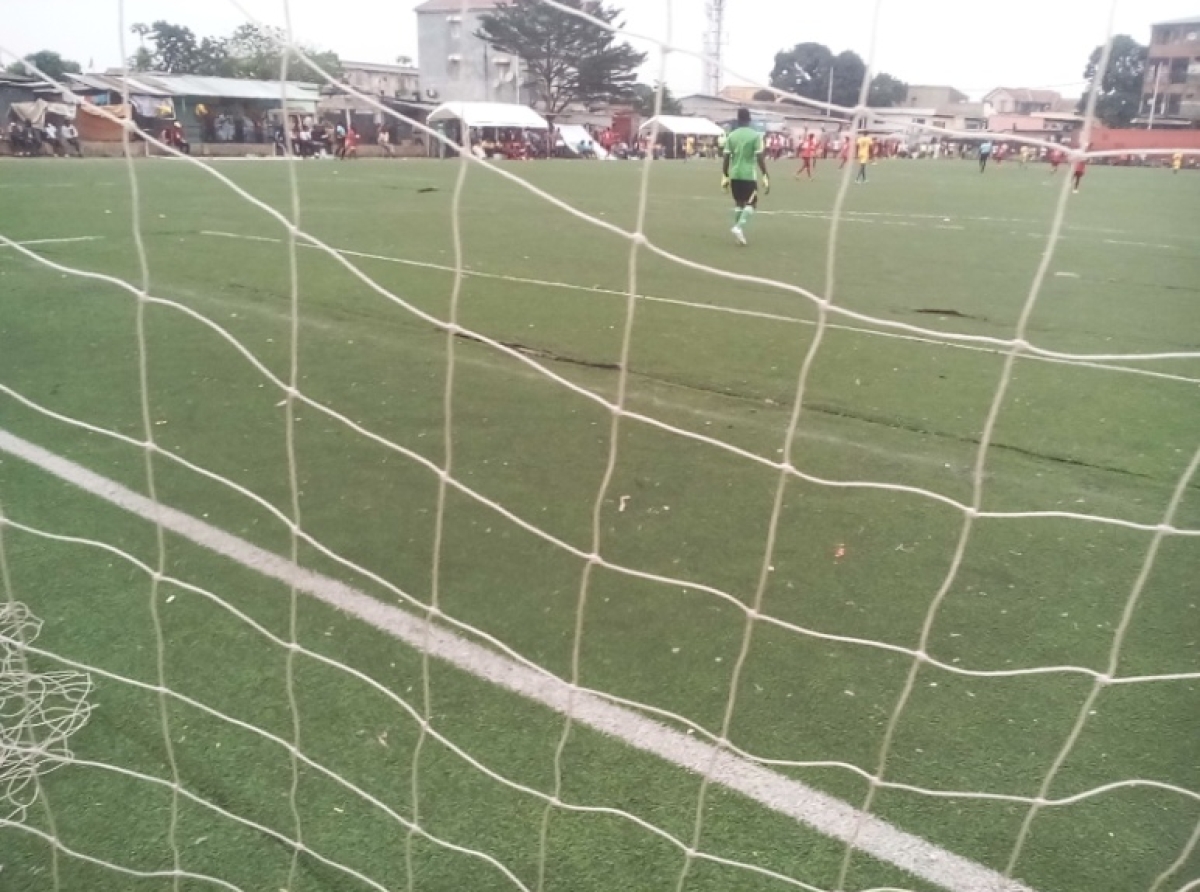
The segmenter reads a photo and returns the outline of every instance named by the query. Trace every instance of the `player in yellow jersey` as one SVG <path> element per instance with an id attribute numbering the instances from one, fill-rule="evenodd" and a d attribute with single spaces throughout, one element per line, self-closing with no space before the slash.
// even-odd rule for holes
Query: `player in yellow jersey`
<path id="1" fill-rule="evenodd" d="M 871 160 L 873 144 L 872 138 L 864 132 L 857 138 L 856 143 L 857 159 L 859 167 L 855 182 L 858 183 L 867 183 L 867 167 Z"/>
<path id="2" fill-rule="evenodd" d="M 765 147 L 762 134 L 751 127 L 751 115 L 749 109 L 743 108 L 738 111 L 738 127 L 727 135 L 725 142 L 722 187 L 731 191 L 735 204 L 734 226 L 731 231 L 740 245 L 747 245 L 745 230 L 756 210 L 759 197 L 759 179 L 760 173 L 764 195 L 770 193 L 770 184 L 765 159 Z"/>
<path id="3" fill-rule="evenodd" d="M 1173 154 L 1171 165 L 1173 173 L 1178 174 L 1182 167 L 1183 163 L 1183 154 L 1178 152 Z"/>

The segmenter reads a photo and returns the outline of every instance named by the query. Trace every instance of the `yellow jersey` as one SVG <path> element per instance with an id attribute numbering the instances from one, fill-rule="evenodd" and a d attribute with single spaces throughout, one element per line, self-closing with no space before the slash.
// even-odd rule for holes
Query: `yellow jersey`
<path id="1" fill-rule="evenodd" d="M 870 136 L 864 135 L 858 138 L 856 142 L 858 163 L 867 164 L 871 159 L 871 152 L 873 141 Z"/>

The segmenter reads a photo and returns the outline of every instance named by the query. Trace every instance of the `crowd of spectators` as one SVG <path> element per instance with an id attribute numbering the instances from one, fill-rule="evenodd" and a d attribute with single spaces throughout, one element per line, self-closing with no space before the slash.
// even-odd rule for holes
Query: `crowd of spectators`
<path id="1" fill-rule="evenodd" d="M 57 124 L 48 117 L 39 128 L 27 120 L 20 120 L 15 115 L 11 115 L 6 128 L 6 137 L 13 155 L 20 157 L 35 157 L 49 154 L 58 157 L 66 157 L 71 154 L 81 158 L 82 150 L 77 128 L 71 120 L 65 119 Z"/>

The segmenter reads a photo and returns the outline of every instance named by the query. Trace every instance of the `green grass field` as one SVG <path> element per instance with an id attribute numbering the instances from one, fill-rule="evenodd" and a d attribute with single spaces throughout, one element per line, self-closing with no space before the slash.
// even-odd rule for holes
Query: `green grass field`
<path id="1" fill-rule="evenodd" d="M 297 595 L 294 627 L 300 645 L 374 679 L 378 687 L 271 640 L 197 592 L 164 581 L 152 610 L 152 577 L 109 550 L 42 537 L 13 525 L 107 543 L 154 568 L 159 558 L 153 523 L 0 451 L 0 505 L 12 593 L 46 622 L 38 647 L 145 687 L 94 674 L 93 716 L 70 743 L 77 760 L 43 777 L 44 796 L 21 825 L 0 825 L 0 887 L 6 892 L 171 890 L 172 880 L 124 875 L 77 854 L 145 872 L 172 871 L 170 766 L 156 686 L 161 632 L 166 686 L 219 712 L 291 741 L 290 673 L 304 756 L 376 797 L 375 805 L 304 764 L 295 796 L 304 846 L 395 891 L 519 889 L 495 866 L 404 829 L 413 812 L 412 767 L 421 727 L 386 691 L 424 710 L 422 654 L 351 616 Z M 717 735 L 760 571 L 798 373 L 814 338 L 815 305 L 793 290 L 726 279 L 640 251 L 626 407 L 672 429 L 623 418 L 614 475 L 601 511 L 601 554 L 612 566 L 591 573 L 579 652 L 579 683 L 679 717 Z M 891 161 L 847 194 L 831 298 L 876 324 L 833 315 L 810 372 L 791 463 L 814 477 L 918 488 L 968 504 L 982 429 L 1005 366 L 1001 352 L 937 338 L 938 331 L 1011 339 L 1046 245 L 1061 185 L 1041 168 Z M 1037 347 L 1084 354 L 1191 353 L 1190 358 L 1103 362 L 1101 368 L 1018 358 L 987 455 L 982 503 L 985 513 L 1070 512 L 1158 525 L 1200 442 L 1200 176 L 1094 167 L 1070 209 L 1026 334 Z M 913 650 L 964 526 L 959 509 L 910 490 L 836 487 L 793 479 L 786 488 L 769 581 L 738 688 L 728 739 L 761 760 L 846 763 L 874 773 Z M 562 678 L 571 677 L 581 576 L 592 545 L 592 513 L 610 449 L 608 409 L 478 339 L 457 338 L 453 350 L 452 473 L 458 482 L 523 520 L 521 527 L 459 488 L 447 490 L 439 570 L 439 609 Z M 296 404 L 295 448 L 302 529 L 333 552 L 427 605 L 433 578 L 439 476 L 389 444 L 442 464 L 448 338 L 315 249 L 299 249 L 299 391 L 376 436 L 372 439 L 307 403 Z M 1038 892 L 1145 890 L 1182 855 L 1200 820 L 1200 539 L 1165 536 L 1121 647 L 1117 677 L 1192 674 L 1188 678 L 1106 686 L 1049 792 L 1053 800 L 1136 779 L 1140 781 L 1038 813 L 1014 875 Z M 418 754 L 420 827 L 439 841 L 490 854 L 526 886 L 561 892 L 674 889 L 686 862 L 682 849 L 629 820 L 632 815 L 691 845 L 700 781 L 693 773 L 578 725 L 562 753 L 562 802 L 608 813 L 552 808 L 544 854 L 539 842 L 546 799 L 492 779 L 431 737 Z M 594 395 L 616 398 L 630 243 L 567 214 L 488 171 L 472 166 L 462 194 L 460 322 Z M 1153 533 L 1068 518 L 980 518 L 932 628 L 927 652 L 942 664 L 978 671 L 1077 666 L 1102 673 Z M 148 490 L 143 450 L 36 412 L 23 402 L 142 440 L 136 298 L 114 285 L 62 273 L 0 246 L 0 428 L 142 494 Z M 285 228 L 202 170 L 179 162 L 136 164 L 151 293 L 212 320 L 281 380 L 289 377 L 291 292 Z M 931 790 L 1034 796 L 1080 715 L 1094 679 L 1071 672 L 984 678 L 923 665 L 895 730 L 884 780 Z M 292 847 L 203 803 L 294 838 L 292 758 L 283 746 L 173 697 L 165 710 L 182 788 L 175 836 L 182 869 L 248 890 L 359 890 L 373 887 L 306 852 L 291 877 Z M 244 488 L 291 515 L 284 394 L 212 328 L 174 307 L 148 304 L 144 315 L 151 424 L 157 446 Z M 362 274 L 427 314 L 446 319 L 452 294 L 454 163 L 311 163 L 298 168 L 302 229 L 338 248 Z M 715 163 L 653 167 L 645 228 L 652 243 L 693 262 L 823 293 L 837 179 L 827 165 L 814 183 L 795 183 L 781 166 L 745 249 L 734 246 Z M 140 283 L 127 170 L 121 162 L 0 163 L 0 234 L 27 247 L 53 263 Z M 428 662 L 431 726 L 497 775 L 550 796 L 563 716 L 433 658 Z M 706 798 L 699 850 L 826 889 L 836 887 L 845 845 L 717 784 Z M 882 788 L 872 812 L 911 835 L 1003 872 L 1028 806 Z M 289 587 L 168 532 L 165 575 L 210 591 L 284 641 L 293 623 Z M 246 496 L 158 455 L 153 462 L 159 500 L 264 549 L 290 554 L 287 525 Z M 536 163 L 504 168 L 588 214 L 626 229 L 635 223 L 642 169 L 632 164 Z M 703 858 L 687 874 L 687 892 L 776 892 L 795 884 Z M 213 168 L 267 204 L 291 213 L 287 165 L 227 162 Z M 938 889 L 877 857 L 855 854 L 845 888 Z M 775 768 L 858 807 L 869 783 L 845 766 Z M 300 564 L 403 607 L 397 592 L 302 544 Z M 1200 479 L 1189 480 L 1173 525 L 1200 530 Z M 1200 877 L 1200 852 L 1190 852 L 1158 891 L 1175 892 Z M 925 327 L 931 335 L 899 338 L 890 321 Z M 109 764 L 167 781 L 158 785 L 102 767 Z M 222 888 L 188 878 L 179 890 Z"/>

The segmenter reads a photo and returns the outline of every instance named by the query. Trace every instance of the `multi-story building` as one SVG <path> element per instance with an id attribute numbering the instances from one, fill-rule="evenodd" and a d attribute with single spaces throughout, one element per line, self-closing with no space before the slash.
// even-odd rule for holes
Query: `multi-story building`
<path id="1" fill-rule="evenodd" d="M 943 85 L 908 85 L 904 105 L 911 108 L 935 108 L 948 105 L 967 102 L 970 97 L 951 86 Z"/>
<path id="2" fill-rule="evenodd" d="M 986 95 L 983 101 L 990 115 L 1015 115 L 1026 116 L 1054 111 L 1062 101 L 1062 95 L 1052 90 L 1017 88 L 997 88 Z"/>
<path id="3" fill-rule="evenodd" d="M 530 104 L 531 99 L 523 85 L 524 76 L 519 58 L 497 51 L 477 35 L 482 15 L 494 10 L 504 0 L 432 0 L 428 0 L 416 8 L 418 23 L 418 49 L 420 88 L 424 99 L 437 102 L 460 101 L 485 101 Z"/>
<path id="4" fill-rule="evenodd" d="M 1143 110 L 1146 115 L 1153 113 L 1156 117 L 1181 118 L 1200 123 L 1200 16 L 1153 24 L 1143 94 Z"/>
<path id="5" fill-rule="evenodd" d="M 367 95 L 392 99 L 413 100 L 420 97 L 419 69 L 411 65 L 351 62 L 345 60 L 342 64 L 344 83 L 358 91 Z"/>

